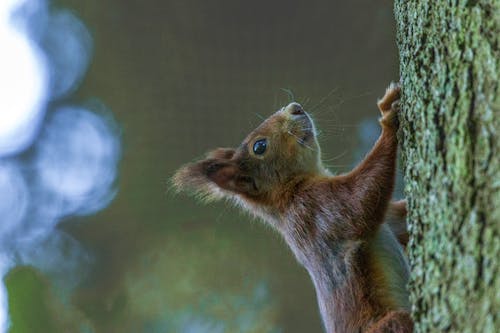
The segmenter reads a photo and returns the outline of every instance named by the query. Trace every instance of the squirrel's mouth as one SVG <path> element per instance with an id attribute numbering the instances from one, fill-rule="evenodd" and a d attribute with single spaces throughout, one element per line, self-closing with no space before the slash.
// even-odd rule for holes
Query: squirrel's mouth
<path id="1" fill-rule="evenodd" d="M 316 135 L 315 127 L 311 119 L 308 114 L 304 112 L 300 117 L 294 118 L 293 129 L 288 132 L 293 135 L 297 140 L 298 143 L 302 145 L 306 145 L 312 141 Z"/>
<path id="2" fill-rule="evenodd" d="M 300 143 L 306 143 L 310 141 L 314 138 L 314 130 L 315 129 L 311 128 L 305 131 L 303 136 L 301 140 L 302 142 Z"/>

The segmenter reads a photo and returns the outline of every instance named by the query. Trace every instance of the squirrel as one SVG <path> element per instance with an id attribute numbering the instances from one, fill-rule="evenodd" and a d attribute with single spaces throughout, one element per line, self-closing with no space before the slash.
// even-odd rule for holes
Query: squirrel
<path id="1" fill-rule="evenodd" d="M 394 332 L 401 333 L 414 332 L 406 284 L 410 273 L 403 248 L 408 240 L 405 224 L 406 201 L 391 202 L 395 179 L 398 119 L 400 88 L 398 84 L 392 83 L 378 102 L 378 107 L 382 115 L 379 121 L 382 129 L 379 139 L 361 163 L 348 173 L 334 176 L 323 166 L 314 122 L 300 104 L 293 102 L 273 114 L 247 136 L 238 148 L 218 148 L 208 153 L 205 159 L 184 166 L 173 176 L 173 184 L 179 190 L 189 190 L 205 200 L 227 199 L 269 224 L 281 234 L 299 262 L 308 272 L 314 285 L 321 315 L 326 332 L 331 333 L 370 332 Z"/>

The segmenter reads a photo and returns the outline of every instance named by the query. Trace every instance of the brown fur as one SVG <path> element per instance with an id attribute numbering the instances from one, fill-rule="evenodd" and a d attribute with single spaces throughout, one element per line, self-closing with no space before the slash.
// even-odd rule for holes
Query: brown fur
<path id="1" fill-rule="evenodd" d="M 219 148 L 209 153 L 206 159 L 185 166 L 176 173 L 173 180 L 176 188 L 191 190 L 206 200 L 229 199 L 268 223 L 281 233 L 300 263 L 307 269 L 315 286 L 320 310 L 327 332 L 396 332 L 401 333 L 412 332 L 407 289 L 408 269 L 402 248 L 397 239 L 404 245 L 408 240 L 405 226 L 406 206 L 404 201 L 390 203 L 394 183 L 397 145 L 396 141 L 398 85 L 391 85 L 378 105 L 381 112 L 382 133 L 372 150 L 356 168 L 347 174 L 333 176 L 322 166 L 319 146 L 315 136 L 314 123 L 298 103 L 292 103 L 271 116 L 249 135 L 238 148 Z M 253 144 L 260 139 L 267 139 L 267 149 L 261 156 L 253 152 Z"/>
<path id="2" fill-rule="evenodd" d="M 405 332 L 413 332 L 413 322 L 411 317 L 408 312 L 402 311 L 392 311 L 387 314 L 369 329 L 367 333 L 382 333 Z"/>

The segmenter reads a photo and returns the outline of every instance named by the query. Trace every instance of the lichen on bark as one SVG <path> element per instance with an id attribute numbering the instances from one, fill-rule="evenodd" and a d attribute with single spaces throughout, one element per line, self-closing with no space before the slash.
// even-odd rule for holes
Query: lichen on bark
<path id="1" fill-rule="evenodd" d="M 405 190 L 409 205 L 409 228 L 411 236 L 409 254 L 412 273 L 410 284 L 412 311 L 418 332 L 500 332 L 500 278 L 499 274 L 500 246 L 500 160 L 498 156 L 500 141 L 499 134 L 500 102 L 498 81 L 500 68 L 500 1 L 462 1 L 396 0 L 395 6 L 402 89 L 402 107 L 400 135 L 406 185 Z"/>

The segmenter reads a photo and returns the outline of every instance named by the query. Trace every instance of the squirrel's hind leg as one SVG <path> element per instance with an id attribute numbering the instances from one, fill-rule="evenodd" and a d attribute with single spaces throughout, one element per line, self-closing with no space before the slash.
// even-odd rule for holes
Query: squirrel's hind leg
<path id="1" fill-rule="evenodd" d="M 407 311 L 391 311 L 370 327 L 366 333 L 412 333 L 414 324 L 412 319 L 410 315 Z"/>

